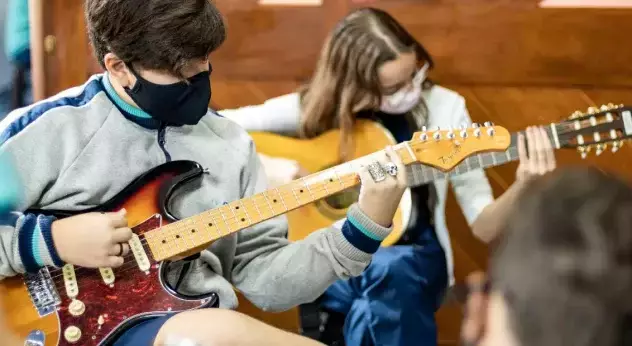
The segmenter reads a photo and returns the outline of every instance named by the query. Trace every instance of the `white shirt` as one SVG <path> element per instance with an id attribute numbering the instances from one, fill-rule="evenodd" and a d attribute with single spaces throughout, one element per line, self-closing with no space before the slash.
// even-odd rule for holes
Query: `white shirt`
<path id="1" fill-rule="evenodd" d="M 296 134 L 300 124 L 301 112 L 299 94 L 295 93 L 271 99 L 260 105 L 249 106 L 231 110 L 220 110 L 220 114 L 236 122 L 249 131 L 258 131 L 292 135 Z M 473 123 L 466 108 L 464 97 L 455 92 L 440 86 L 435 86 L 422 94 L 428 108 L 427 126 L 430 128 L 438 126 L 443 129 L 456 128 L 464 124 Z M 450 178 L 457 200 L 469 224 L 473 223 L 484 208 L 493 202 L 493 193 L 483 169 L 478 169 Z M 454 283 L 454 264 L 449 234 L 445 218 L 445 209 L 448 183 L 447 179 L 433 181 L 437 194 L 437 201 L 434 211 L 435 230 L 439 241 L 445 252 L 450 286 Z M 410 178 L 411 185 L 417 185 L 414 173 Z"/>

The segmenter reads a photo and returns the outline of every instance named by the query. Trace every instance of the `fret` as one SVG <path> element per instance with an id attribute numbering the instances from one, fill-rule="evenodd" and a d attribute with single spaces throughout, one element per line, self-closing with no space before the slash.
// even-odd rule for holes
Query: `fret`
<path id="1" fill-rule="evenodd" d="M 254 206 L 258 214 L 259 214 L 260 220 L 264 220 L 265 218 L 263 214 L 261 212 L 258 206 L 258 204 L 255 200 L 256 197 L 258 197 L 258 194 L 253 196 L 250 199 L 251 202 Z"/>
<path id="2" fill-rule="evenodd" d="M 239 204 L 240 204 L 244 214 L 245 214 L 247 219 L 250 224 L 253 224 L 253 221 L 249 214 L 247 210 L 248 209 L 244 207 L 243 200 L 238 200 Z"/>
<path id="3" fill-rule="evenodd" d="M 200 225 L 199 229 L 196 229 L 192 236 L 196 239 L 194 241 L 198 243 L 198 244 L 205 243 L 212 240 L 212 236 L 210 232 L 201 231 L 205 229 L 204 223 L 205 225 L 206 221 L 206 217 L 203 215 L 201 215 L 199 225 Z"/>
<path id="4" fill-rule="evenodd" d="M 186 248 L 193 248 L 197 245 L 196 244 L 191 238 L 195 236 L 195 233 L 190 232 L 189 228 L 189 231 L 184 232 L 180 232 L 183 244 Z M 198 227 L 192 227 L 191 229 L 195 229 Z M 192 222 L 190 223 L 194 224 L 197 222 Z"/>
<path id="5" fill-rule="evenodd" d="M 275 215 L 275 213 L 274 209 L 271 204 L 267 195 L 267 192 L 264 192 L 260 195 L 263 195 L 264 198 L 267 203 L 268 206 L 270 210 L 272 215 Z"/>
<path id="6" fill-rule="evenodd" d="M 283 198 L 280 193 L 278 188 L 273 189 L 276 191 L 278 199 L 280 200 L 285 209 L 285 211 L 287 211 L 289 210 Z"/>
<path id="7" fill-rule="evenodd" d="M 296 194 L 296 192 L 295 192 L 293 187 L 290 186 L 290 190 L 291 190 L 294 197 L 298 204 L 300 205 L 300 200 Z"/>
<path id="8" fill-rule="evenodd" d="M 299 183 L 297 181 L 296 183 L 292 183 L 291 187 L 290 187 L 295 198 L 297 202 L 296 208 L 297 207 L 306 204 L 307 204 L 313 200 L 308 197 L 307 196 L 306 191 L 307 189 L 303 186 L 295 186 Z"/>
<path id="9" fill-rule="evenodd" d="M 331 195 L 330 194 L 329 190 L 328 185 L 330 181 L 333 181 L 333 179 L 329 178 L 323 180 L 324 182 L 323 187 L 324 185 L 326 197 L 327 196 Z"/>
<path id="10" fill-rule="evenodd" d="M 311 197 L 312 200 L 315 200 L 315 197 L 310 188 L 309 184 L 306 184 L 305 180 L 306 179 L 302 178 L 300 180 L 309 193 Z"/>
<path id="11" fill-rule="evenodd" d="M 167 252 L 171 257 L 171 254 L 175 253 L 172 245 L 174 237 L 170 234 L 172 233 L 167 231 L 168 235 L 164 241 L 163 244 L 167 244 Z M 167 226 L 162 229 L 167 228 L 170 230 L 174 229 L 173 228 L 169 226 Z"/>
<path id="12" fill-rule="evenodd" d="M 209 224 L 207 225 L 211 228 L 215 227 L 216 232 L 220 238 L 224 234 L 219 227 L 219 225 L 216 218 L 213 215 L 214 210 L 212 210 L 209 214 L 211 218 L 212 222 Z"/>
<path id="13" fill-rule="evenodd" d="M 226 235 L 227 234 L 233 233 L 232 232 L 231 228 L 222 210 L 223 208 L 224 210 L 224 206 L 217 208 L 224 223 L 226 225 L 228 233 L 227 231 Z"/>
<path id="14" fill-rule="evenodd" d="M 408 142 L 404 142 L 404 146 L 410 156 L 410 160 L 408 161 L 401 160 L 405 163 L 411 163 L 416 161 L 416 157 L 412 148 L 411 147 L 409 142 L 407 141 Z"/>
<path id="15" fill-rule="evenodd" d="M 336 177 L 340 184 L 343 189 L 345 188 L 345 186 L 342 180 L 336 171 L 336 168 L 335 167 L 331 169 L 333 172 L 335 177 Z"/>

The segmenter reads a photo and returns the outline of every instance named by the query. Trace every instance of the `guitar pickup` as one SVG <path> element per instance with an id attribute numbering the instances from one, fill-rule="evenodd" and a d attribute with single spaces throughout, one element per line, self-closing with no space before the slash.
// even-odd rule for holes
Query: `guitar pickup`
<path id="1" fill-rule="evenodd" d="M 106 285 L 112 286 L 113 285 L 115 281 L 115 277 L 114 273 L 111 268 L 99 268 L 100 273 L 103 281 Z"/>
<path id="2" fill-rule="evenodd" d="M 67 296 L 72 299 L 74 299 L 78 296 L 79 290 L 74 267 L 72 264 L 67 264 L 63 266 L 62 270 Z"/>
<path id="3" fill-rule="evenodd" d="M 145 251 L 140 239 L 137 234 L 133 234 L 132 239 L 129 240 L 130 249 L 133 254 L 139 268 L 144 272 L 149 273 L 150 269 L 150 262 Z"/>

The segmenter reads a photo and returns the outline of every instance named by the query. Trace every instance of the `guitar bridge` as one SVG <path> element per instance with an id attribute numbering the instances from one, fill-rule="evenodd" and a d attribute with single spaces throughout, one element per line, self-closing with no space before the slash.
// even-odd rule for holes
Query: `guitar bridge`
<path id="1" fill-rule="evenodd" d="M 32 302 L 40 317 L 43 317 L 56 311 L 57 306 L 61 305 L 61 299 L 56 289 L 50 274 L 47 268 L 43 268 L 36 273 L 29 273 L 25 274 L 24 279 L 26 287 Z"/>

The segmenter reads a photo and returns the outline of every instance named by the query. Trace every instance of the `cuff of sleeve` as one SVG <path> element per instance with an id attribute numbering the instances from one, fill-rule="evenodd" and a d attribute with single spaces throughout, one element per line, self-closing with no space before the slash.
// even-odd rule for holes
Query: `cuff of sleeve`
<path id="1" fill-rule="evenodd" d="M 16 225 L 18 232 L 18 251 L 26 272 L 35 272 L 44 266 L 62 266 L 63 262 L 57 253 L 52 240 L 51 225 L 55 218 L 39 215 L 26 214 L 19 219 Z"/>
<path id="2" fill-rule="evenodd" d="M 357 228 L 366 236 L 373 239 L 380 241 L 384 240 L 392 231 L 392 227 L 387 228 L 380 225 L 374 222 L 361 210 L 357 204 L 353 204 L 350 208 L 347 214 L 347 218 L 351 224 Z"/>
<path id="3" fill-rule="evenodd" d="M 391 228 L 385 228 L 375 223 L 362 212 L 355 203 L 350 209 L 347 216 L 347 221 L 343 224 L 341 232 L 348 244 L 366 254 L 373 254 L 378 250 L 382 241 L 391 233 Z"/>

